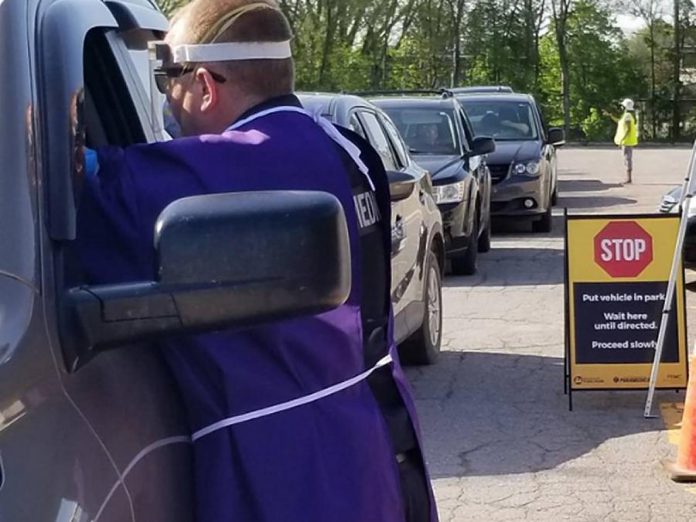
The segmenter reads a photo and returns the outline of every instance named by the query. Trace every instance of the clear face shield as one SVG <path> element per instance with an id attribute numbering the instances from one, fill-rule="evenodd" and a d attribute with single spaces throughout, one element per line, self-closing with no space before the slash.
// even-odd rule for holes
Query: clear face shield
<path id="1" fill-rule="evenodd" d="M 165 129 L 173 138 L 181 135 L 181 130 L 172 113 L 168 103 L 164 101 L 164 107 L 159 106 L 162 102 L 162 95 L 166 95 L 173 79 L 195 71 L 197 64 L 254 60 L 284 60 L 292 57 L 290 41 L 270 42 L 231 42 L 225 43 L 178 45 L 173 47 L 163 41 L 158 41 L 149 43 L 150 85 L 150 95 L 153 115 L 163 110 Z M 216 72 L 209 70 L 211 77 L 218 83 L 225 83 L 228 79 Z"/>
<path id="2" fill-rule="evenodd" d="M 170 46 L 165 41 L 154 41 L 149 43 L 148 48 L 150 87 L 149 95 L 151 104 L 150 113 L 152 126 L 156 133 L 164 131 L 172 138 L 181 137 L 181 128 L 173 115 L 166 96 L 168 85 L 175 66 Z M 160 128 L 163 122 L 164 129 Z M 161 113 L 162 119 L 158 118 Z"/>

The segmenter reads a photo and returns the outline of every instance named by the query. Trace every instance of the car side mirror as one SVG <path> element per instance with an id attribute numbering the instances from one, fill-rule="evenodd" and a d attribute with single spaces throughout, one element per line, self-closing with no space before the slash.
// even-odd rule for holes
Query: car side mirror
<path id="1" fill-rule="evenodd" d="M 548 131 L 548 143 L 557 147 L 563 146 L 565 143 L 565 131 L 561 128 L 550 128 Z"/>
<path id="2" fill-rule="evenodd" d="M 391 200 L 393 202 L 400 201 L 409 197 L 414 191 L 417 181 L 415 177 L 407 173 L 396 171 L 387 171 L 387 176 L 388 176 Z"/>
<path id="3" fill-rule="evenodd" d="M 494 139 L 489 137 L 485 137 L 475 137 L 472 142 L 472 148 L 469 157 L 481 156 L 486 154 L 493 153 L 496 147 Z"/>
<path id="4" fill-rule="evenodd" d="M 62 339 L 69 371 L 74 371 L 100 351 L 127 343 L 157 338 L 173 334 L 194 333 L 226 328 L 243 327 L 327 311 L 345 303 L 351 287 L 350 248 L 345 217 L 340 202 L 329 193 L 277 191 L 236 193 L 198 196 L 179 200 L 166 207 L 157 221 L 154 240 L 157 256 L 157 276 L 155 281 L 71 288 L 65 299 Z"/>

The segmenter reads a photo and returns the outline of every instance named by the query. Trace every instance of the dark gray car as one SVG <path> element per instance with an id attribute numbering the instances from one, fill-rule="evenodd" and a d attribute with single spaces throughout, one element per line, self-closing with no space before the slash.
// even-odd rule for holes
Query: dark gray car
<path id="1" fill-rule="evenodd" d="M 346 298 L 350 283 L 345 217 L 335 197 L 320 193 L 253 193 L 197 197 L 172 204 L 152 237 L 158 249 L 160 279 L 100 287 L 83 287 L 70 250 L 75 234 L 75 200 L 83 170 L 84 127 L 88 126 L 87 145 L 125 144 L 155 140 L 148 112 L 148 96 L 130 56 L 167 28 L 167 20 L 147 1 L 55 0 L 0 0 L 0 157 L 2 168 L 0 179 L 0 427 L 0 520 L 11 522 L 159 522 L 193 522 L 191 450 L 180 398 L 158 353 L 142 341 L 194 330 L 203 331 L 330 309 Z M 233 263 L 219 259 L 231 243 L 256 239 L 256 248 L 236 251 Z M 195 264 L 184 282 L 176 274 Z"/>
<path id="2" fill-rule="evenodd" d="M 534 98 L 527 94 L 502 93 L 456 94 L 467 113 L 476 133 L 482 136 L 492 136 L 496 142 L 496 150 L 487 157 L 493 185 L 491 200 L 491 212 L 493 216 L 531 220 L 534 232 L 550 232 L 552 225 L 552 206 L 557 202 L 558 192 L 556 148 L 564 143 L 564 135 L 561 129 L 547 129 L 540 110 Z"/>
<path id="3" fill-rule="evenodd" d="M 440 97 L 414 96 L 408 92 L 401 96 L 372 99 L 373 103 L 385 111 L 394 122 L 418 164 L 432 173 L 435 198 L 443 216 L 446 252 L 455 274 L 471 275 L 478 270 L 478 253 L 490 251 L 490 217 L 491 181 L 485 155 L 494 150 L 495 145 L 490 138 L 482 137 L 475 138 L 470 124 L 460 104 L 446 92 Z"/>
<path id="4" fill-rule="evenodd" d="M 392 300 L 395 317 L 395 337 L 400 346 L 400 354 L 405 362 L 421 364 L 433 363 L 439 354 L 442 334 L 442 315 L 441 282 L 445 256 L 442 219 L 432 195 L 432 183 L 429 173 L 413 161 L 394 124 L 382 110 L 358 96 L 334 94 L 303 94 L 300 99 L 307 109 L 317 111 L 334 123 L 353 130 L 369 141 L 381 156 L 389 177 L 392 203 Z"/>

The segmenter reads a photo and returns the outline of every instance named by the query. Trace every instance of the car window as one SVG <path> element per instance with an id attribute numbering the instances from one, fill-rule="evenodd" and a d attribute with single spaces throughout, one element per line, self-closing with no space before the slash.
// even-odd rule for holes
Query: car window
<path id="1" fill-rule="evenodd" d="M 392 107 L 384 109 L 396 126 L 412 154 L 460 155 L 459 135 L 453 109 L 442 109 L 438 107 L 417 108 L 403 107 Z"/>
<path id="2" fill-rule="evenodd" d="M 392 122 L 387 118 L 380 116 L 380 121 L 381 121 L 402 168 L 408 166 L 409 162 L 406 147 L 398 131 Z"/>
<path id="3" fill-rule="evenodd" d="M 365 139 L 369 141 L 364 129 L 356 113 L 354 111 L 350 116 L 348 128 L 358 134 Z"/>
<path id="4" fill-rule="evenodd" d="M 386 170 L 398 170 L 398 165 L 396 159 L 392 151 L 391 147 L 382 127 L 374 114 L 364 111 L 360 111 L 360 118 L 369 136 L 369 140 L 381 157 L 383 161 Z"/>
<path id="5" fill-rule="evenodd" d="M 492 137 L 499 141 L 533 141 L 539 139 L 539 132 L 537 122 L 532 105 L 528 102 L 522 102 L 498 100 L 478 100 L 474 101 L 462 100 L 461 102 L 465 109 L 476 135 Z"/>
<path id="6" fill-rule="evenodd" d="M 135 143 L 153 141 L 155 137 L 151 129 L 147 104 L 143 90 L 133 70 L 126 44 L 117 32 L 94 29 L 87 34 L 83 52 L 84 76 L 84 91 L 83 124 L 86 131 L 86 145 L 92 149 L 109 145 L 125 146 Z M 83 282 L 84 275 L 79 267 L 72 249 L 68 247 L 64 265 L 65 282 L 68 287 Z M 80 168 L 76 164 L 73 174 L 74 183 L 79 184 L 81 173 Z"/>
<path id="7" fill-rule="evenodd" d="M 88 146 L 95 147 L 106 145 L 126 146 L 136 142 L 151 141 L 155 138 L 151 127 L 149 100 L 140 82 L 127 45 L 120 35 L 114 31 L 104 32 L 97 29 L 88 34 L 84 48 L 85 116 Z"/>

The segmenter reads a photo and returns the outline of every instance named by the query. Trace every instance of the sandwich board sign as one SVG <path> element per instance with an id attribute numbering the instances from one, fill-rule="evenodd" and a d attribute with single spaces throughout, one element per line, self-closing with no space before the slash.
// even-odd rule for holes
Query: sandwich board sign
<path id="1" fill-rule="evenodd" d="M 598 215 L 566 216 L 566 368 L 565 384 L 572 410 L 572 391 L 589 390 L 635 390 L 648 388 L 679 226 L 679 216 L 659 215 Z M 683 270 L 680 270 L 657 383 L 657 388 L 680 389 L 687 387 L 687 357 Z"/>

